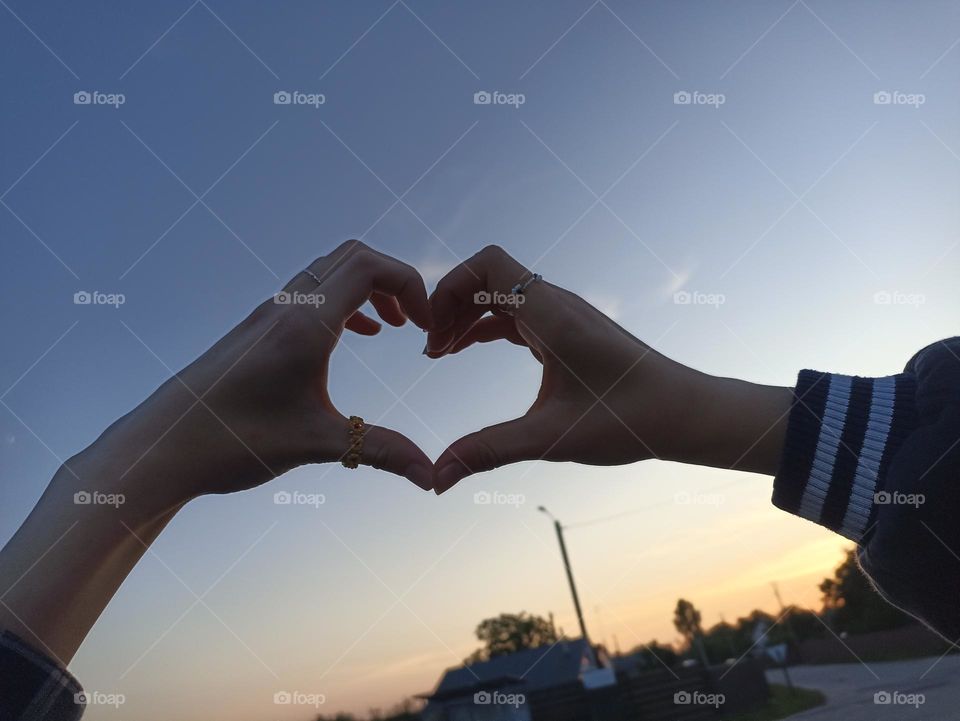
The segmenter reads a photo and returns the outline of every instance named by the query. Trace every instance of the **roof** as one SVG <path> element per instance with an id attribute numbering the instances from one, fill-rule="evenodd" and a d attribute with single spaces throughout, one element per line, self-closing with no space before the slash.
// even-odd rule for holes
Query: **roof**
<path id="1" fill-rule="evenodd" d="M 578 679 L 582 669 L 582 661 L 588 653 L 588 646 L 581 638 L 496 657 L 488 661 L 448 670 L 431 696 L 438 700 L 471 693 L 473 689 L 485 687 L 493 688 L 505 683 L 521 683 L 527 692 L 554 687 Z"/>
<path id="2" fill-rule="evenodd" d="M 630 654 L 611 657 L 612 666 L 618 672 L 632 670 L 636 668 L 643 668 L 650 665 L 650 661 L 641 650 Z"/>

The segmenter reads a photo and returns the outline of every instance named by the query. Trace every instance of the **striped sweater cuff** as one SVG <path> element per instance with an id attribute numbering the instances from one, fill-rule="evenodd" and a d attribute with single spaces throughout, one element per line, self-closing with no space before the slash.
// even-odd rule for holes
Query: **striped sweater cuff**
<path id="1" fill-rule="evenodd" d="M 883 504 L 886 474 L 890 461 L 914 425 L 915 380 L 911 373 L 878 378 L 865 378 L 805 370 L 800 372 L 795 390 L 780 467 L 774 482 L 773 503 L 780 508 L 824 526 L 858 543 L 874 523 L 877 504 Z"/>

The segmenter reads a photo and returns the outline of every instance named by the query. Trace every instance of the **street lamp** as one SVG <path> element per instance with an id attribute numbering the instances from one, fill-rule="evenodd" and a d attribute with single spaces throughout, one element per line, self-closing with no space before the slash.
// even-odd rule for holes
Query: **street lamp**
<path id="1" fill-rule="evenodd" d="M 538 506 L 538 510 L 547 515 L 553 520 L 561 552 L 562 558 L 565 568 L 580 628 L 582 637 L 586 643 L 591 659 L 593 659 L 593 653 L 585 625 L 584 619 L 569 560 L 565 544 L 563 533 L 563 528 L 559 521 L 543 506 Z"/>

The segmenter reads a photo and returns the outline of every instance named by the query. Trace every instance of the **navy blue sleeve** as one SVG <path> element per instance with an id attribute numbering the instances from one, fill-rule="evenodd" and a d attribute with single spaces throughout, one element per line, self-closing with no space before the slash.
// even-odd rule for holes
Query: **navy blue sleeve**
<path id="1" fill-rule="evenodd" d="M 883 598 L 927 624 L 953 643 L 960 634 L 960 522 L 960 372 L 960 336 L 928 345 L 912 358 L 902 373 L 881 378 L 865 378 L 804 370 L 799 374 L 779 469 L 774 482 L 773 503 L 782 509 L 823 526 L 858 543 L 859 564 Z"/>
<path id="2" fill-rule="evenodd" d="M 82 688 L 71 674 L 54 661 L 38 651 L 10 632 L 0 633 L 0 721 L 79 721 L 85 708 Z"/>

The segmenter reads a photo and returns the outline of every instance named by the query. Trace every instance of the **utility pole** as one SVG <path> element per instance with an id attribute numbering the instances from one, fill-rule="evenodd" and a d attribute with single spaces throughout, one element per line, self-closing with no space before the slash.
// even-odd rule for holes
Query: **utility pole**
<path id="1" fill-rule="evenodd" d="M 583 639 L 586 643 L 591 659 L 595 659 L 586 628 L 580 602 L 570 564 L 563 533 L 563 528 L 560 522 L 543 506 L 539 506 L 538 509 L 552 518 L 558 540 L 565 569 L 571 592 L 578 621 Z"/>
<path id="2" fill-rule="evenodd" d="M 799 639 L 793 628 L 788 610 L 783 601 L 779 589 L 777 582 L 770 582 L 781 610 L 782 618 L 784 619 L 786 628 L 789 635 L 795 646 L 799 649 Z"/>
<path id="3" fill-rule="evenodd" d="M 784 619 L 788 634 L 792 640 L 795 653 L 799 654 L 799 640 L 793 629 L 787 609 L 783 602 L 777 582 L 771 582 L 775 596 L 781 608 L 781 618 Z M 787 687 L 792 693 L 794 689 L 787 667 L 788 663 L 789 649 L 780 661 L 781 669 L 784 675 Z"/>

